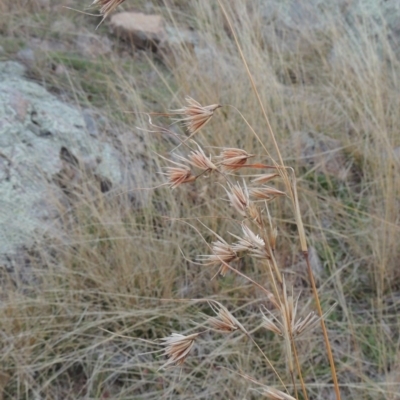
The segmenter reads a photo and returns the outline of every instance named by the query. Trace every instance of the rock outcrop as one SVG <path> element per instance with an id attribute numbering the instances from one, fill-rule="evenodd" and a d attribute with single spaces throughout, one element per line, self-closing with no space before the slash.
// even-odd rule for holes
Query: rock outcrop
<path id="1" fill-rule="evenodd" d="M 21 247 L 28 248 L 41 234 L 56 235 L 58 231 L 57 224 L 59 211 L 56 206 L 67 195 L 65 189 L 68 185 L 78 185 L 82 175 L 90 176 L 99 193 L 115 189 L 120 185 L 125 184 L 127 167 L 122 168 L 123 157 L 110 140 L 100 135 L 95 118 L 88 110 L 83 110 L 63 102 L 36 83 L 24 77 L 24 68 L 21 64 L 13 62 L 2 62 L 0 66 L 0 263 L 6 255 L 14 254 Z M 140 175 L 143 170 L 136 169 L 135 174 Z"/>
<path id="2" fill-rule="evenodd" d="M 164 39 L 165 35 L 164 21 L 160 15 L 151 15 L 135 12 L 121 12 L 113 15 L 110 20 L 110 27 L 115 35 L 132 43 L 136 47 L 140 49 L 146 49 L 148 48 L 156 50 L 160 42 Z"/>

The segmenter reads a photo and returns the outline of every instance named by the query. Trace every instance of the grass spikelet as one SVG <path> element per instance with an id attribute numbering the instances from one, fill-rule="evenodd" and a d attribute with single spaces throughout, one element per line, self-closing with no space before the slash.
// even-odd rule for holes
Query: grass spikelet
<path id="1" fill-rule="evenodd" d="M 187 357 L 195 342 L 199 335 L 199 333 L 192 334 L 187 336 L 177 333 L 173 333 L 169 336 L 161 339 L 166 347 L 164 353 L 168 358 L 168 360 L 160 369 L 166 368 L 167 366 L 174 365 L 182 365 Z"/>
<path id="2" fill-rule="evenodd" d="M 199 260 L 203 261 L 205 265 L 215 265 L 220 266 L 218 273 L 224 277 L 229 270 L 226 264 L 228 264 L 238 259 L 236 252 L 233 250 L 232 246 L 227 243 L 226 241 L 221 238 L 218 240 L 212 243 L 212 248 L 213 254 L 207 255 L 199 256 Z"/>
<path id="3" fill-rule="evenodd" d="M 168 180 L 169 186 L 173 189 L 181 185 L 181 184 L 193 182 L 197 178 L 192 173 L 189 167 L 178 163 L 172 162 L 177 166 L 165 167 L 166 173 L 164 174 L 168 176 Z"/>
<path id="4" fill-rule="evenodd" d="M 105 18 L 120 5 L 126 0 L 94 0 L 92 4 L 92 6 L 99 7 L 101 13 L 104 17 Z"/>
<path id="5" fill-rule="evenodd" d="M 218 316 L 208 318 L 207 322 L 211 327 L 213 329 L 220 332 L 232 332 L 238 330 L 242 331 L 243 333 L 247 334 L 246 330 L 242 325 L 228 310 L 228 309 L 221 304 L 217 302 L 211 303 L 210 301 L 210 306 L 216 314 Z"/>
<path id="6" fill-rule="evenodd" d="M 215 110 L 222 106 L 218 104 L 203 106 L 191 97 L 187 96 L 186 99 L 187 105 L 179 109 L 174 110 L 170 113 L 175 114 L 182 115 L 182 117 L 175 120 L 177 122 L 182 122 L 187 128 L 188 133 L 190 134 L 189 139 L 209 122 L 213 115 Z"/>
<path id="7" fill-rule="evenodd" d="M 241 168 L 246 164 L 248 159 L 254 157 L 254 155 L 248 153 L 244 150 L 235 148 L 224 148 L 220 154 L 217 158 L 220 160 L 219 163 L 224 171 L 233 171 L 237 170 Z"/>
<path id="8" fill-rule="evenodd" d="M 197 150 L 191 151 L 187 159 L 181 156 L 177 156 L 181 161 L 185 161 L 194 166 L 204 171 L 202 172 L 217 170 L 217 166 L 213 163 L 211 159 L 211 154 L 208 158 L 205 154 L 202 148 L 196 143 L 196 144 L 198 148 Z"/>
<path id="9" fill-rule="evenodd" d="M 250 205 L 249 192 L 245 183 L 244 183 L 242 188 L 238 183 L 230 186 L 230 191 L 225 189 L 231 204 L 234 209 L 245 218 L 247 215 L 247 209 Z"/>

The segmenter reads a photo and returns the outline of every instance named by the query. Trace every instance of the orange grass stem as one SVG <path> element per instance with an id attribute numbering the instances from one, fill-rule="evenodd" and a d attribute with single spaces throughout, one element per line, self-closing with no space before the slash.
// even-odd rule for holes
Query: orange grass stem
<path id="1" fill-rule="evenodd" d="M 231 167 L 240 168 L 249 167 L 247 168 L 265 169 L 280 169 L 280 167 L 273 166 L 259 163 L 255 163 L 257 164 L 234 164 L 228 165 Z"/>

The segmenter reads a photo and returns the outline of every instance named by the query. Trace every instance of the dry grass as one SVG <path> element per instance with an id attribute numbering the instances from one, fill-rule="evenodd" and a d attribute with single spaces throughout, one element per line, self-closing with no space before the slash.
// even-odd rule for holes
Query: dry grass
<path id="1" fill-rule="evenodd" d="M 156 190 L 104 195 L 83 189 L 74 196 L 73 207 L 61 207 L 67 239 L 42 238 L 32 254 L 30 277 L 2 272 L 0 317 L 1 345 L 1 381 L 6 399 L 81 399 L 98 398 L 133 399 L 195 399 L 261 398 L 247 374 L 270 388 L 283 388 L 258 351 L 236 331 L 219 335 L 202 334 L 181 368 L 157 371 L 166 361 L 156 340 L 174 333 L 193 334 L 199 311 L 216 318 L 206 302 L 188 300 L 210 298 L 225 304 L 244 327 L 260 327 L 259 306 L 266 297 L 246 280 L 230 273 L 210 281 L 220 267 L 196 265 L 199 255 L 211 254 L 209 246 L 217 238 L 210 232 L 242 234 L 223 189 L 205 176 L 172 190 L 164 185 Z M 316 38 L 306 27 L 301 32 L 312 53 L 286 53 L 278 48 L 278 40 L 262 40 L 260 14 L 245 7 L 244 2 L 234 1 L 229 11 L 286 165 L 294 166 L 298 179 L 299 202 L 308 238 L 323 264 L 316 276 L 324 311 L 336 300 L 339 306 L 326 318 L 343 398 L 399 400 L 400 332 L 399 213 L 400 183 L 399 162 L 393 150 L 400 145 L 399 124 L 400 63 L 385 35 L 385 26 L 365 19 L 359 22 L 357 35 L 345 28 L 345 21 L 332 15 L 325 34 Z M 0 58 L 13 58 L 20 47 L 30 46 L 33 37 L 65 43 L 64 50 L 37 50 L 37 63 L 30 73 L 77 103 L 95 106 L 112 118 L 113 133 L 123 141 L 122 133 L 150 128 L 145 117 L 120 111 L 163 111 L 181 108 L 187 94 L 202 104 L 231 104 L 241 111 L 268 151 L 263 150 L 245 120 L 231 107 L 223 107 L 194 138 L 207 155 L 219 153 L 214 147 L 244 149 L 267 165 L 278 157 L 244 67 L 220 10 L 210 2 L 176 3 L 168 10 L 161 6 L 161 12 L 176 23 L 188 23 L 201 33 L 201 49 L 195 54 L 184 47 L 178 53 L 179 63 L 169 70 L 150 55 L 137 53 L 133 62 L 123 43 L 116 43 L 112 55 L 92 57 L 80 52 L 76 39 L 93 34 L 98 20 L 53 6 L 50 10 L 25 1 L 0 2 L 0 43 L 6 51 Z M 277 260 L 296 293 L 301 292 L 298 309 L 315 309 L 289 202 L 278 198 L 269 207 L 280 232 L 276 245 Z M 350 172 L 345 178 L 321 172 L 317 165 L 305 168 L 292 145 L 294 131 L 316 131 L 340 141 Z M 320 329 L 305 332 L 298 341 L 298 353 L 310 399 L 333 398 L 333 388 Z M 180 143 L 172 136 L 150 133 L 143 135 L 147 168 L 153 178 L 148 187 L 159 186 L 167 181 L 159 172 L 168 165 L 158 154 L 170 159 L 169 151 Z M 285 371 L 287 365 L 279 336 L 258 329 L 252 335 L 278 371 Z M 261 285 L 269 284 L 269 274 L 250 259 L 239 263 L 237 268 Z M 52 73 L 54 64 L 66 66 L 69 78 Z M 125 140 L 126 155 L 135 154 L 134 143 Z M 131 197 L 142 196 L 146 203 L 138 209 Z M 95 33 L 101 37 L 107 35 L 106 22 Z M 327 50 L 335 45 L 334 63 Z M 175 151 L 187 157 L 186 145 Z M 69 1 L 69 6 L 82 7 L 81 2 Z M 68 28 L 71 21 L 81 32 Z"/>

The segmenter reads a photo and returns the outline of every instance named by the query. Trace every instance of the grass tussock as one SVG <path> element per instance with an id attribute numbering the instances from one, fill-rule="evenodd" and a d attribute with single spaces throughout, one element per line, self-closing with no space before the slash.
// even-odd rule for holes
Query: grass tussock
<path id="1" fill-rule="evenodd" d="M 79 46 L 85 38 L 102 39 L 108 35 L 107 20 L 95 31 L 98 20 L 52 4 L 6 0 L 0 3 L 0 44 L 4 50 L 1 59 L 16 58 L 20 48 L 34 48 L 35 62 L 28 73 L 76 104 L 95 107 L 110 118 L 110 133 L 117 138 L 128 160 L 136 153 L 135 144 L 126 139 L 126 133 L 141 135 L 149 181 L 135 190 L 112 191 L 105 194 L 86 183 L 72 194 L 68 204 L 58 204 L 64 233 L 63 238 L 41 238 L 26 260 L 11 271 L 2 270 L 0 318 L 1 344 L 0 383 L 5 399 L 56 398 L 174 399 L 289 398 L 302 395 L 302 380 L 310 399 L 334 398 L 334 388 L 311 286 L 301 251 L 295 215 L 301 215 L 307 240 L 317 261 L 312 266 L 323 311 L 338 303 L 325 318 L 343 398 L 398 400 L 400 357 L 399 340 L 400 322 L 399 226 L 400 170 L 398 151 L 400 71 L 399 54 L 387 33 L 388 25 L 381 14 L 370 15 L 367 8 L 360 8 L 362 17 L 350 22 L 335 8 L 320 11 L 325 25 L 322 33 L 301 25 L 297 33 L 305 47 L 287 52 L 280 39 L 292 37 L 288 27 L 266 31 L 261 2 L 223 2 L 269 120 L 267 124 L 223 12 L 211 2 L 176 2 L 168 8 L 159 3 L 155 6 L 172 25 L 192 26 L 199 34 L 197 49 L 175 48 L 175 61 L 168 68 L 155 56 L 141 51 L 131 55 L 125 44 L 112 37 L 112 53 L 95 55 Z M 296 141 L 296 132 L 310 132 L 316 148 L 321 137 L 336 141 L 337 149 L 325 148 L 323 156 L 312 163 Z M 298 210 L 294 204 L 279 168 L 282 164 L 293 167 L 297 178 Z M 142 112 L 164 113 L 176 109 L 184 119 L 174 126 L 163 116 L 151 116 L 153 127 Z M 325 168 L 324 159 L 337 153 L 344 155 L 340 173 Z M 269 202 L 261 218 L 266 221 L 266 236 L 257 231 L 257 212 Z M 160 369 L 172 360 L 181 367 Z M 71 0 L 69 7 L 82 8 L 81 2 Z M 197 101 L 184 106 L 185 95 Z M 208 110 L 197 108 L 204 104 L 216 104 Z M 241 220 L 252 216 L 255 226 Z M 146 200 L 139 203 L 133 200 L 136 195 Z M 34 47 L 38 42 L 52 45 Z M 272 307 L 278 297 L 279 307 Z"/>

